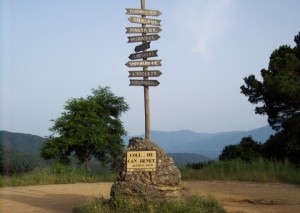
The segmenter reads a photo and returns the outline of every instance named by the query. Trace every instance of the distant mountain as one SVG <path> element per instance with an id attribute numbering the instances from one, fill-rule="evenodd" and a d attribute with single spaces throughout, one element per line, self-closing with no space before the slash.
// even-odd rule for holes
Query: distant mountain
<path id="1" fill-rule="evenodd" d="M 189 163 L 194 163 L 205 162 L 211 160 L 211 159 L 202 155 L 190 153 L 166 153 L 171 157 L 172 157 L 176 165 L 176 166 L 180 167 L 185 165 Z"/>
<path id="2" fill-rule="evenodd" d="M 217 158 L 225 146 L 232 144 L 236 144 L 240 142 L 243 137 L 252 136 L 253 139 L 259 142 L 264 143 L 271 135 L 275 133 L 270 126 L 263 127 L 248 131 L 236 131 L 216 133 L 211 134 L 209 133 L 197 133 L 187 130 L 169 132 L 155 131 L 151 131 L 151 137 L 154 142 L 163 148 L 166 152 L 171 153 L 192 153 L 206 156 L 210 158 Z M 124 137 L 126 143 L 131 137 Z M 143 137 L 143 135 L 138 135 L 137 137 Z"/>
<path id="3" fill-rule="evenodd" d="M 26 154 L 31 154 L 38 155 L 40 151 L 41 145 L 45 142 L 45 138 L 43 138 L 39 136 L 28 134 L 18 133 L 14 133 L 6 131 L 0 131 L 0 145 L 5 148 L 9 150 L 11 149 L 12 150 Z"/>
<path id="4" fill-rule="evenodd" d="M 263 143 L 275 132 L 268 126 L 267 126 L 249 131 L 237 131 L 217 133 L 212 134 L 208 133 L 197 133 L 187 130 L 169 132 L 159 131 L 152 131 L 151 135 L 154 142 L 158 145 L 163 148 L 165 152 L 170 153 L 176 163 L 180 165 L 184 162 L 190 162 L 190 163 L 202 161 L 206 161 L 212 159 L 217 158 L 225 146 L 239 143 L 243 137 L 252 136 L 253 139 Z M 4 131 L 0 131 L 0 145 L 9 149 L 28 154 L 39 155 L 41 146 L 45 142 L 45 138 L 30 134 L 14 133 Z M 137 136 L 129 136 L 123 137 L 126 145 L 131 137 L 144 137 L 142 134 Z"/>

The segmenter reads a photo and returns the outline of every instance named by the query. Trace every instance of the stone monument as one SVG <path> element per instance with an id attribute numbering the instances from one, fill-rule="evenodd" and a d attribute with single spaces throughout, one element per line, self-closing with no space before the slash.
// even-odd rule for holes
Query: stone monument
<path id="1" fill-rule="evenodd" d="M 181 173 L 175 165 L 173 159 L 167 155 L 160 147 L 150 140 L 139 138 L 133 138 L 129 140 L 129 144 L 123 157 L 121 169 L 117 180 L 113 185 L 111 189 L 111 198 L 113 201 L 117 195 L 124 195 L 129 202 L 138 204 L 147 201 L 161 201 L 181 198 L 182 190 Z"/>

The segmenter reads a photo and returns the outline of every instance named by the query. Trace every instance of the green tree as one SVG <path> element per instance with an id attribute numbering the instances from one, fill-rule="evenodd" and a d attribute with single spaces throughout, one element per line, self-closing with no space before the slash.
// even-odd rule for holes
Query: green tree
<path id="1" fill-rule="evenodd" d="M 219 160 L 227 160 L 240 159 L 245 161 L 249 161 L 257 159 L 260 155 L 261 157 L 261 144 L 253 140 L 251 136 L 242 138 L 239 144 L 225 146 L 222 152 L 219 157 Z"/>
<path id="2" fill-rule="evenodd" d="M 251 136 L 247 137 L 242 138 L 241 143 L 240 141 L 239 147 L 240 157 L 242 160 L 249 161 L 256 159 L 260 156 L 261 156 L 261 144 L 253 140 Z"/>
<path id="3" fill-rule="evenodd" d="M 219 156 L 219 160 L 231 160 L 239 158 L 240 156 L 239 146 L 237 145 L 228 145 L 224 147 L 224 148 Z"/>
<path id="4" fill-rule="evenodd" d="M 3 150 L 3 146 L 1 144 L 0 146 L 0 174 L 5 174 L 5 170 L 4 166 L 5 164 L 4 159 L 5 161 L 5 155 L 4 157 L 5 154 Z"/>
<path id="5" fill-rule="evenodd" d="M 51 120 L 55 123 L 49 130 L 53 133 L 47 138 L 46 142 L 41 149 L 41 156 L 45 159 L 56 159 L 63 164 L 70 164 L 70 156 L 75 156 L 79 161 L 81 163 L 85 163 L 87 170 L 89 160 L 93 157 L 103 164 L 111 163 L 113 167 L 119 159 L 123 151 L 123 141 L 122 136 L 126 135 L 126 132 L 120 119 L 121 114 L 127 111 L 129 108 L 123 97 L 117 97 L 111 92 L 109 87 L 100 88 L 92 90 L 92 94 L 86 98 L 73 98 L 67 101 L 64 107 L 65 110 L 57 120 Z"/>
<path id="6" fill-rule="evenodd" d="M 268 121 L 274 130 L 279 131 L 281 136 L 270 138 L 269 143 L 274 145 L 278 142 L 280 146 L 273 146 L 273 148 L 280 147 L 283 145 L 286 152 L 285 155 L 294 163 L 298 164 L 300 160 L 300 99 L 300 32 L 293 38 L 297 46 L 293 47 L 286 45 L 281 46 L 271 54 L 268 69 L 262 69 L 261 71 L 262 81 L 257 80 L 254 74 L 244 78 L 245 84 L 241 86 L 241 92 L 248 97 L 248 101 L 253 104 L 262 104 L 255 108 L 255 113 L 269 116 L 268 117 Z M 275 152 L 280 155 L 280 149 Z M 276 158 L 276 156 L 268 156 L 272 158 Z M 285 140 L 279 142 L 278 140 Z"/>
<path id="7" fill-rule="evenodd" d="M 284 162 L 285 159 L 287 155 L 286 150 L 286 144 L 285 137 L 283 133 L 284 132 L 280 132 L 275 135 L 272 135 L 263 145 L 263 157 L 270 160 L 275 161 L 280 161 Z"/>

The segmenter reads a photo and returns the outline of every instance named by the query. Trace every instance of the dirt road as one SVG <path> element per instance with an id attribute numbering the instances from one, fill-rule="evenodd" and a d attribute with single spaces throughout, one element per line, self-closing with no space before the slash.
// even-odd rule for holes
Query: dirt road
<path id="1" fill-rule="evenodd" d="M 291 185 L 281 184 L 262 184 L 231 182 L 218 182 L 197 181 L 193 182 L 186 182 L 184 188 L 191 193 L 196 193 L 202 195 L 211 195 L 223 203 L 226 210 L 231 211 L 241 211 L 251 213 L 295 213 L 300 212 L 300 187 Z M 51 212 L 55 213 L 62 212 L 71 212 L 72 208 L 90 198 L 100 197 L 109 198 L 111 183 L 95 183 L 87 184 L 77 183 L 79 184 L 55 185 L 34 186 L 22 187 L 9 187 L 0 189 L 1 202 L 0 205 L 0 211 L 4 213 L 14 213 Z"/>

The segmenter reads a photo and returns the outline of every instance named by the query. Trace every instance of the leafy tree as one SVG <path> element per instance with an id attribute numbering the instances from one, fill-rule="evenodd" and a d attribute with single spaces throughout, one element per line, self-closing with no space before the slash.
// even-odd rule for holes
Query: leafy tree
<path id="1" fill-rule="evenodd" d="M 10 149 L 4 146 L 0 146 L 0 174 L 7 176 L 29 172 L 37 168 L 42 168 L 47 166 L 47 162 L 38 156 L 36 155 L 24 153 Z"/>
<path id="2" fill-rule="evenodd" d="M 274 159 L 282 158 L 282 154 L 294 163 L 300 165 L 300 83 L 300 32 L 293 38 L 297 46 L 293 47 L 286 45 L 281 46 L 271 54 L 268 69 L 262 69 L 261 71 L 262 81 L 257 80 L 254 74 L 244 78 L 245 84 L 241 86 L 241 92 L 248 97 L 248 101 L 253 104 L 257 104 L 261 103 L 262 105 L 256 107 L 255 112 L 262 115 L 266 114 L 268 117 L 268 121 L 272 128 L 278 132 L 276 136 L 269 139 L 266 146 L 267 147 L 274 150 L 274 155 L 265 149 L 265 155 Z M 278 149 L 283 148 L 283 150 Z"/>
<path id="3" fill-rule="evenodd" d="M 5 165 L 4 158 L 5 160 L 4 154 L 5 154 L 3 150 L 3 148 L 4 147 L 0 146 L 0 174 L 5 174 L 4 165 Z"/>
<path id="4" fill-rule="evenodd" d="M 75 156 L 81 163 L 85 163 L 87 170 L 88 168 L 88 161 L 93 157 L 103 164 L 105 164 L 110 161 L 113 167 L 116 163 L 119 160 L 123 150 L 123 140 L 122 138 L 126 133 L 120 119 L 121 114 L 127 111 L 129 108 L 123 97 L 118 97 L 113 94 L 108 87 L 99 87 L 98 89 L 92 90 L 92 94 L 86 98 L 73 98 L 67 101 L 64 107 L 65 110 L 57 120 L 51 120 L 55 123 L 49 130 L 53 133 L 48 137 L 46 142 L 41 149 L 41 156 L 46 159 L 56 159 L 63 164 L 70 164 L 70 156 Z"/>
<path id="5" fill-rule="evenodd" d="M 240 157 L 240 153 L 238 147 L 240 146 L 236 145 L 229 145 L 225 146 L 222 152 L 219 157 L 219 160 L 231 160 L 236 159 Z"/>
<path id="6" fill-rule="evenodd" d="M 280 132 L 275 135 L 272 135 L 263 145 L 263 157 L 269 160 L 276 161 L 280 161 L 284 162 L 285 159 L 287 155 L 286 150 L 286 141 L 284 138 L 284 134 L 281 133 L 283 132 Z"/>
<path id="7" fill-rule="evenodd" d="M 256 159 L 260 156 L 261 156 L 261 144 L 253 140 L 251 136 L 247 137 L 243 137 L 241 141 L 238 148 L 239 148 L 240 157 L 242 160 L 249 161 Z"/>
<path id="8" fill-rule="evenodd" d="M 243 79 L 246 84 L 241 86 L 241 92 L 246 96 L 247 96 L 250 103 L 255 104 L 261 103 L 264 105 L 256 107 L 255 112 L 262 115 L 267 114 L 269 123 L 275 130 L 279 130 L 282 128 L 282 124 L 291 118 L 300 113 L 300 32 L 295 38 L 296 46 L 293 48 L 286 45 L 281 46 L 272 53 L 270 58 L 268 70 L 262 68 L 261 73 L 263 80 L 262 82 L 256 79 L 256 78 L 253 74 Z"/>
<path id="9" fill-rule="evenodd" d="M 227 160 L 240 159 L 246 161 L 250 161 L 256 159 L 260 156 L 261 156 L 261 144 L 253 140 L 251 136 L 242 138 L 239 144 L 235 145 L 231 145 L 225 146 L 222 152 L 219 157 L 219 160 Z"/>

